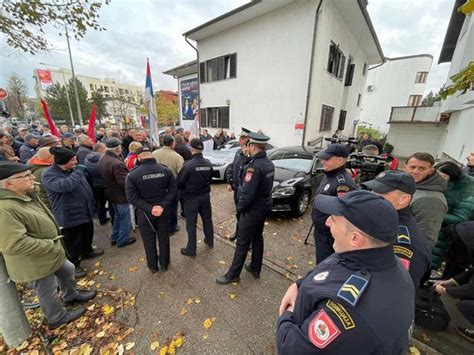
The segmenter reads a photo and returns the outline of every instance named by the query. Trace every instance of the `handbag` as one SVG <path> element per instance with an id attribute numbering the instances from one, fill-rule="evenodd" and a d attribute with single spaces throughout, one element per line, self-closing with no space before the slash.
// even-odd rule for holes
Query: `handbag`
<path id="1" fill-rule="evenodd" d="M 416 296 L 415 305 L 415 324 L 427 330 L 434 331 L 445 331 L 449 324 L 451 319 L 446 309 L 439 296 L 431 285 L 424 285 L 419 288 Z"/>

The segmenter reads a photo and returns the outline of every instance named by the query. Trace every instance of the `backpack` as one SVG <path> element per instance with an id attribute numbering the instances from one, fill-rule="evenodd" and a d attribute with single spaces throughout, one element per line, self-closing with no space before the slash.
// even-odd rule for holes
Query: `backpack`
<path id="1" fill-rule="evenodd" d="M 424 285 L 419 288 L 416 295 L 415 306 L 415 324 L 427 330 L 434 331 L 444 331 L 448 326 L 451 319 L 446 309 L 439 296 L 434 289 L 429 283 L 428 285 Z"/>

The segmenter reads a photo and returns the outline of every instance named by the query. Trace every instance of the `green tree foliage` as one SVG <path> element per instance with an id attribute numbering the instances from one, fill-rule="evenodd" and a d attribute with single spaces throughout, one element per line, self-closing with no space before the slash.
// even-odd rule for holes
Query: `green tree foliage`
<path id="1" fill-rule="evenodd" d="M 40 51 L 47 50 L 49 43 L 45 35 L 46 28 L 50 25 L 58 29 L 60 34 L 64 29 L 66 24 L 73 35 L 78 40 L 83 38 L 88 28 L 101 31 L 106 30 L 98 24 L 99 11 L 104 4 L 108 5 L 111 0 L 0 0 L 0 32 L 4 35 L 9 46 L 34 54 Z"/>
<path id="2" fill-rule="evenodd" d="M 361 136 L 367 133 L 368 134 L 375 140 L 379 140 L 379 139 L 383 138 L 384 134 L 380 131 L 374 128 L 361 125 L 357 127 L 357 136 Z"/>
<path id="3" fill-rule="evenodd" d="M 470 90 L 474 90 L 474 61 L 472 61 L 458 73 L 451 77 L 452 84 L 443 89 L 440 93 L 441 97 L 444 99 L 459 92 L 459 96 L 463 94 Z"/>
<path id="4" fill-rule="evenodd" d="M 28 103 L 28 99 L 27 95 L 28 91 L 27 86 L 25 79 L 21 77 L 16 73 L 12 73 L 9 77 L 7 81 L 7 88 L 8 96 L 6 100 L 6 104 L 9 112 L 12 117 L 25 118 L 25 107 Z"/>
<path id="5" fill-rule="evenodd" d="M 157 108 L 157 115 L 158 125 L 162 127 L 163 126 L 173 126 L 178 124 L 179 118 L 179 111 L 178 102 L 174 103 L 169 101 L 165 99 L 165 97 L 161 92 L 155 97 L 155 101 Z"/>
<path id="6" fill-rule="evenodd" d="M 422 101 L 421 106 L 429 106 L 429 107 L 433 106 L 435 102 L 441 101 L 441 97 L 439 93 L 439 92 L 435 94 L 433 91 L 430 91 L 428 95 L 424 97 Z"/>
<path id="7" fill-rule="evenodd" d="M 96 104 L 96 114 L 98 118 L 102 118 L 110 116 L 106 109 L 106 99 L 102 93 L 101 91 L 93 91 L 91 95 L 90 102 Z"/>

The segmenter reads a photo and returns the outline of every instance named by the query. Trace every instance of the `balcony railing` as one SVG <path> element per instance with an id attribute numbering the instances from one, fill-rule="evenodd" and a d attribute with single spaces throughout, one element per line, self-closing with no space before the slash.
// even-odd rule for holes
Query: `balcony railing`
<path id="1" fill-rule="evenodd" d="M 424 107 L 426 106 L 400 106 L 396 107 L 392 107 L 390 116 L 389 123 L 441 123 L 447 124 L 449 121 L 449 113 L 440 113 L 440 106 Z"/>

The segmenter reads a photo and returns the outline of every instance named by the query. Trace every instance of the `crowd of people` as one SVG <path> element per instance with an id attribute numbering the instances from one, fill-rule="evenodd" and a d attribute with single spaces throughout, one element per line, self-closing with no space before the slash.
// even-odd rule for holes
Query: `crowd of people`
<path id="1" fill-rule="evenodd" d="M 179 250 L 184 257 L 196 257 L 198 252 L 196 230 L 198 215 L 203 220 L 204 244 L 210 249 L 214 249 L 214 233 L 210 195 L 213 171 L 211 162 L 203 156 L 204 141 L 213 139 L 216 150 L 235 137 L 219 129 L 213 137 L 205 128 L 194 138 L 188 130 L 166 128 L 160 135 L 159 142 L 154 142 L 143 129 L 100 128 L 92 134 L 84 127 L 60 127 L 61 138 L 52 135 L 47 125 L 25 127 L 7 126 L 0 130 L 0 222 L 6 231 L 0 240 L 0 249 L 11 279 L 16 282 L 30 282 L 36 293 L 49 325 L 54 328 L 78 318 L 85 312 L 85 307 L 65 308 L 70 305 L 87 302 L 95 297 L 95 292 L 77 289 L 75 280 L 87 274 L 81 267 L 81 261 L 103 255 L 105 251 L 93 245 L 95 216 L 102 225 L 112 223 L 111 247 L 124 248 L 137 241 L 130 232 L 137 225 L 143 241 L 148 269 L 153 273 L 166 272 L 170 264 L 170 236 L 181 229 L 178 222 L 179 208 L 186 222 L 187 244 Z M 429 153 L 416 153 L 409 157 L 400 172 L 393 164 L 374 179 L 357 186 L 345 166 L 350 152 L 344 144 L 334 143 L 318 154 L 324 170 L 324 177 L 319 187 L 312 211 L 317 265 L 307 276 L 290 286 L 281 303 L 276 342 L 280 353 L 312 352 L 321 349 L 344 353 L 358 345 L 371 353 L 399 353 L 407 350 L 414 316 L 416 291 L 445 261 L 443 277 L 435 285 L 436 292 L 462 298 L 458 309 L 474 323 L 474 280 L 472 273 L 474 189 L 474 154 L 470 155 L 465 169 L 450 161 L 437 163 Z M 257 279 L 261 274 L 264 246 L 263 233 L 266 217 L 272 209 L 274 168 L 265 151 L 269 136 L 243 128 L 238 138 L 241 148 L 236 154 L 227 174 L 228 191 L 233 192 L 237 215 L 235 256 L 227 273 L 216 278 L 217 283 L 223 285 L 239 281 L 243 268 Z M 457 327 L 458 333 L 474 342 L 474 329 Z M 250 248 L 252 252 L 250 264 L 245 263 Z M 471 237 L 465 238 L 464 230 L 471 231 Z"/>

